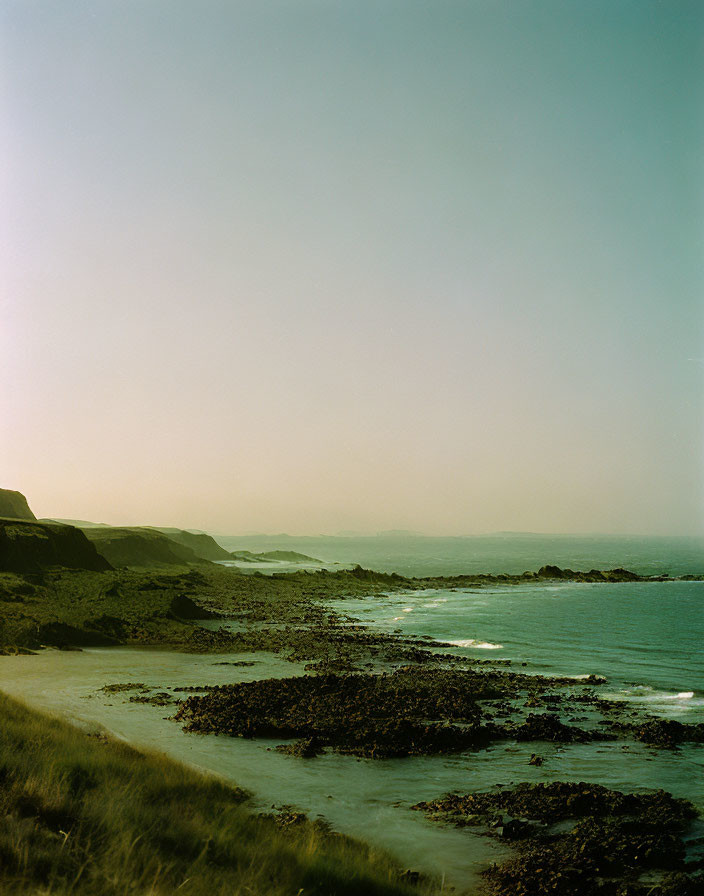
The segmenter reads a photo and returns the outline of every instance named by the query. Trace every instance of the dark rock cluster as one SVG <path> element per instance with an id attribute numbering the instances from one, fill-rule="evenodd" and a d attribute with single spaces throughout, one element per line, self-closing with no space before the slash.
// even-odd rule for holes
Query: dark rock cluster
<path id="1" fill-rule="evenodd" d="M 671 719 L 653 718 L 633 724 L 618 725 L 619 730 L 625 734 L 629 734 L 637 740 L 650 745 L 673 748 L 685 743 L 695 743 L 704 744 L 704 723 L 685 723 Z"/>
<path id="2" fill-rule="evenodd" d="M 493 694 L 483 677 L 470 672 L 451 671 L 426 673 L 420 670 L 402 669 L 392 674 L 322 675 L 248 682 L 214 688 L 205 695 L 191 697 L 181 704 L 176 716 L 189 731 L 226 733 L 233 736 L 299 738 L 306 742 L 285 751 L 300 755 L 311 755 L 311 743 L 317 749 L 330 745 L 341 752 L 374 757 L 398 756 L 459 750 L 487 742 L 489 732 L 481 723 L 477 700 Z"/>
<path id="3" fill-rule="evenodd" d="M 530 713 L 522 724 L 513 724 L 507 725 L 502 729 L 505 736 L 520 741 L 547 741 L 557 743 L 567 743 L 584 742 L 595 740 L 612 739 L 616 736 L 595 731 L 588 731 L 579 727 L 566 725 L 553 713 L 534 714 Z"/>
<path id="4" fill-rule="evenodd" d="M 696 815 L 693 805 L 660 790 L 652 793 L 622 793 L 596 784 L 555 782 L 548 784 L 521 784 L 511 789 L 504 788 L 491 792 L 447 796 L 414 806 L 436 819 L 459 825 L 481 826 L 485 832 L 513 842 L 516 852 L 509 860 L 484 872 L 491 892 L 501 896 L 546 896 L 550 894 L 577 896 L 693 896 L 703 888 L 702 861 L 686 861 L 683 835 Z"/>
<path id="5" fill-rule="evenodd" d="M 598 729 L 589 730 L 564 724 L 555 713 L 530 714 L 521 723 L 514 721 L 499 725 L 493 719 L 512 715 L 510 701 L 524 689 L 543 687 L 548 680 L 554 685 L 575 686 L 573 679 L 541 679 L 501 670 L 483 671 L 453 668 L 404 666 L 390 673 L 323 674 L 240 683 L 210 688 L 205 695 L 191 697 L 181 704 L 176 716 L 188 731 L 223 733 L 233 736 L 268 738 L 300 738 L 301 744 L 283 750 L 294 755 L 313 755 L 303 742 L 314 741 L 317 752 L 327 746 L 346 753 L 377 758 L 460 751 L 500 740 L 543 741 L 566 743 L 613 739 L 614 734 Z"/>

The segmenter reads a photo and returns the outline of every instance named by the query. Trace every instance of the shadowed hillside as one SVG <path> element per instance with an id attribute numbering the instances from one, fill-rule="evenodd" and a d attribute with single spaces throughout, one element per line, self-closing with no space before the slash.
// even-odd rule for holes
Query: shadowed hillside
<path id="1" fill-rule="evenodd" d="M 95 571 L 107 570 L 111 568 L 110 564 L 96 549 L 81 530 L 69 526 L 12 519 L 0 519 L 0 570 L 18 572 L 33 572 L 49 567 L 62 567 Z"/>
<path id="2" fill-rule="evenodd" d="M 129 567 L 183 566 L 194 563 L 200 564 L 210 562 L 193 551 L 190 547 L 175 540 L 158 530 L 146 527 L 97 527 L 83 530 L 86 537 L 94 544 L 98 551 L 115 567 Z"/>
<path id="3" fill-rule="evenodd" d="M 114 532 L 129 532 L 133 534 L 140 534 L 150 531 L 165 535 L 171 541 L 188 548 L 192 551 L 196 558 L 213 561 L 231 559 L 230 552 L 221 547 L 211 536 L 204 533 L 195 533 L 175 528 L 153 526 L 125 527 L 118 527 L 103 523 L 96 523 L 91 521 L 59 518 L 52 518 L 44 521 L 61 523 L 75 526 L 83 530 L 88 530 L 88 537 L 97 539 L 106 538 L 116 538 Z M 109 536 L 91 532 L 95 529 L 110 530 L 113 534 Z M 142 546 L 148 553 L 153 550 L 154 544 L 150 547 Z M 189 562 L 193 562 L 193 558 L 187 555 L 183 558 Z M 144 565 L 136 560 L 129 565 Z"/>
<path id="4" fill-rule="evenodd" d="M 166 535 L 172 540 L 191 549 L 197 557 L 211 561 L 226 560 L 232 559 L 230 553 L 219 545 L 211 536 L 204 533 L 194 533 L 174 528 L 154 527 L 158 531 Z"/>

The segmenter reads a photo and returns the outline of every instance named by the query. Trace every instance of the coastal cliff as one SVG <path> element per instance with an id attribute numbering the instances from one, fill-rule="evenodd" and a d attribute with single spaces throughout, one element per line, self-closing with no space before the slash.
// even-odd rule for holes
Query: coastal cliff
<path id="1" fill-rule="evenodd" d="M 5 489 L 0 489 L 0 517 L 13 519 L 28 520 L 35 521 L 36 517 L 29 507 L 26 497 L 21 492 Z"/>
<path id="2" fill-rule="evenodd" d="M 155 529 L 165 535 L 170 539 L 190 549 L 196 556 L 209 561 L 231 560 L 230 552 L 222 547 L 209 535 L 205 533 L 195 533 L 175 528 L 155 527 Z"/>
<path id="3" fill-rule="evenodd" d="M 140 567 L 183 566 L 191 564 L 206 564 L 210 562 L 197 554 L 188 546 L 177 541 L 158 530 L 145 527 L 101 527 L 83 530 L 83 534 L 110 563 L 113 567 Z"/>
<path id="4" fill-rule="evenodd" d="M 0 570 L 12 572 L 33 572 L 52 567 L 97 571 L 111 570 L 111 565 L 95 548 L 81 530 L 70 526 L 15 519 L 0 519 Z"/>

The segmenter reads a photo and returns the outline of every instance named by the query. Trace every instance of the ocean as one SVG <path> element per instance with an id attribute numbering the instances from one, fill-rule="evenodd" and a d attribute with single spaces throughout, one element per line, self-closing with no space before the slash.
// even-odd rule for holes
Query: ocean
<path id="1" fill-rule="evenodd" d="M 411 535 L 351 536 L 299 536 L 281 535 L 213 536 L 227 550 L 249 550 L 255 552 L 278 550 L 295 551 L 318 559 L 327 564 L 357 564 L 380 571 L 418 577 L 457 575 L 466 573 L 517 574 L 549 564 L 580 570 L 625 567 L 643 575 L 670 574 L 668 575 L 704 574 L 704 537 L 668 537 L 520 534 L 509 533 L 466 537 L 432 537 Z"/>

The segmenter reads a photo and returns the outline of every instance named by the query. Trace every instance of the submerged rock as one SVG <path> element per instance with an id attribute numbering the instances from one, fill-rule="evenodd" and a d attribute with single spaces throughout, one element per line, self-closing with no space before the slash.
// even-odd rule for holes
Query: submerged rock
<path id="1" fill-rule="evenodd" d="M 280 745 L 276 747 L 276 751 L 301 758 L 314 758 L 322 752 L 323 746 L 317 737 L 312 737 L 297 741 L 289 745 Z"/>

